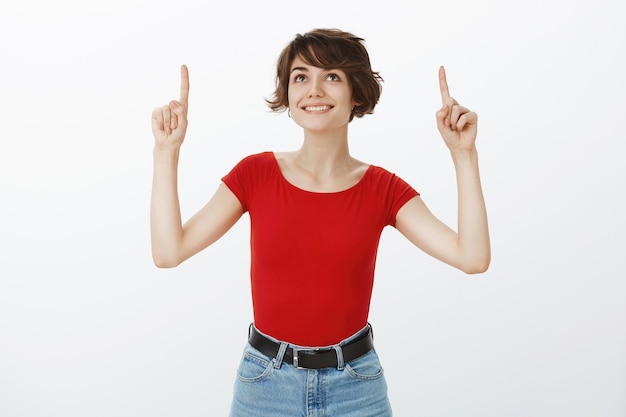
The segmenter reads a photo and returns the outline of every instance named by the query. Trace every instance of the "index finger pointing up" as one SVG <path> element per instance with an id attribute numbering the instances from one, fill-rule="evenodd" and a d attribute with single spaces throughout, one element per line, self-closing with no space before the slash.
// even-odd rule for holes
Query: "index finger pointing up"
<path id="1" fill-rule="evenodd" d="M 189 76 L 188 69 L 186 65 L 181 65 L 181 74 L 180 97 L 180 102 L 186 109 L 188 106 L 188 99 L 190 86 L 189 81 Z"/>
<path id="2" fill-rule="evenodd" d="M 443 104 L 445 104 L 449 101 L 450 97 L 450 96 L 447 82 L 445 69 L 442 65 L 439 70 L 439 82 L 441 95 Z"/>

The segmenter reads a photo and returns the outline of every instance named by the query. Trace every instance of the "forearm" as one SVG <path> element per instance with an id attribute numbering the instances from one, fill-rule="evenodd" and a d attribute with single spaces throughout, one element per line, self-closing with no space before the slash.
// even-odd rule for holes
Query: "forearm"
<path id="1" fill-rule="evenodd" d="M 179 155 L 179 149 L 169 149 L 165 150 L 155 147 L 154 152 L 153 180 L 151 200 L 150 217 L 152 255 L 155 264 L 160 267 L 171 267 L 178 265 L 178 254 L 182 241 L 183 231 L 178 194 L 177 175 Z"/>
<path id="2" fill-rule="evenodd" d="M 487 216 L 480 178 L 477 152 L 475 148 L 471 150 L 453 151 L 452 156 L 456 172 L 458 192 L 458 246 L 462 256 L 465 271 L 470 273 L 484 272 L 489 266 L 491 255 Z"/>

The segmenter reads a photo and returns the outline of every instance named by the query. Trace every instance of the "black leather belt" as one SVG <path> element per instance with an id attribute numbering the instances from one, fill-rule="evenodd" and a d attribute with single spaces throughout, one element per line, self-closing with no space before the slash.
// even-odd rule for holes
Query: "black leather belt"
<path id="1" fill-rule="evenodd" d="M 301 350 L 288 347 L 283 357 L 283 361 L 292 365 L 297 368 L 314 369 L 329 368 L 338 366 L 337 352 L 334 348 L 307 349 Z M 341 346 L 344 364 L 359 357 L 370 351 L 373 347 L 373 335 L 369 325 L 367 331 L 360 337 L 346 344 Z M 258 332 L 254 326 L 250 326 L 249 344 L 270 358 L 276 358 L 279 352 L 280 344 L 266 337 Z"/>

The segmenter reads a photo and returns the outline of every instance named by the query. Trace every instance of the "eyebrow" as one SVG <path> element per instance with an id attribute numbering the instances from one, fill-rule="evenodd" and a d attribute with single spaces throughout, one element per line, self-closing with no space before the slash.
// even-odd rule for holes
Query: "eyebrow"
<path id="1" fill-rule="evenodd" d="M 291 73 L 298 70 L 303 71 L 307 71 L 309 70 L 305 67 L 295 67 L 291 69 L 290 73 Z"/>

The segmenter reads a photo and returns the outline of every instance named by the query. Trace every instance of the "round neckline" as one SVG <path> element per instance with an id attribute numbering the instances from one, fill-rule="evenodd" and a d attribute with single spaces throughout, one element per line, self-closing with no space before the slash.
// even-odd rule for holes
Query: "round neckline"
<path id="1" fill-rule="evenodd" d="M 273 164 L 276 170 L 281 181 L 288 185 L 290 187 L 298 191 L 314 195 L 335 195 L 351 191 L 360 186 L 364 181 L 373 167 L 373 165 L 369 164 L 365 172 L 361 178 L 353 185 L 345 189 L 336 191 L 325 192 L 313 191 L 309 190 L 299 187 L 287 180 L 287 179 L 283 174 L 281 170 L 276 156 L 274 152 L 269 152 L 270 155 L 273 161 Z"/>

